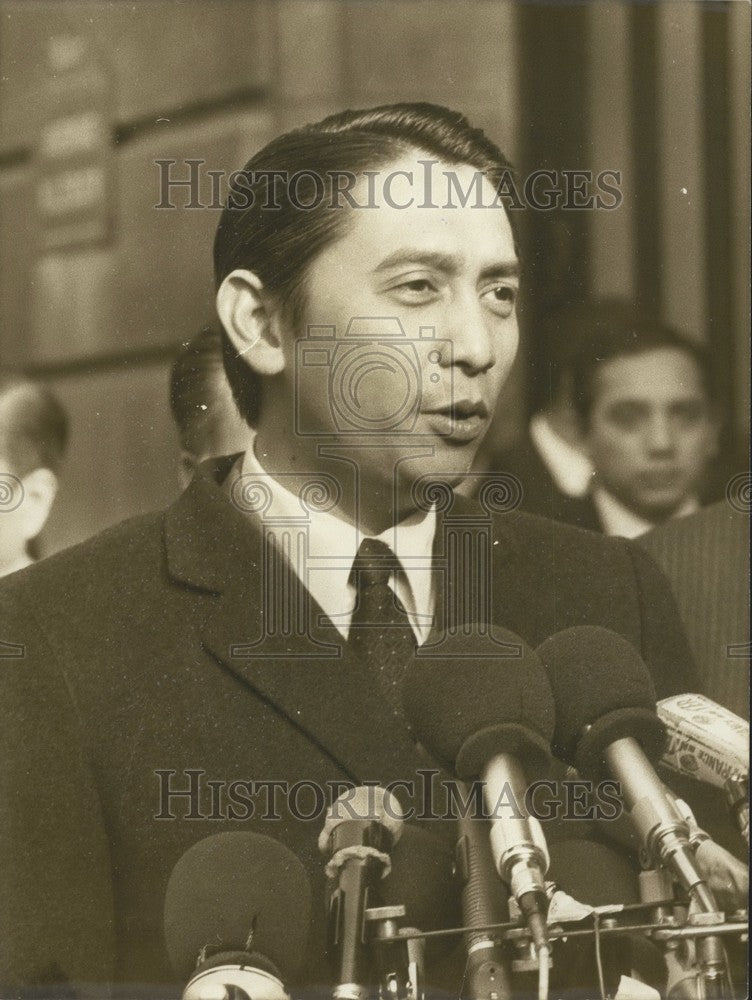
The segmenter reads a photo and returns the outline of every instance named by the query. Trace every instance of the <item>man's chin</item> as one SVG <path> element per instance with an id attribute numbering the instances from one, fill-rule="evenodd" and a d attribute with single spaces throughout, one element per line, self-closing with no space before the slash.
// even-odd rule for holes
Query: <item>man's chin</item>
<path id="1" fill-rule="evenodd" d="M 623 501 L 629 509 L 640 518 L 653 524 L 659 524 L 669 520 L 676 515 L 684 501 L 684 497 L 673 496 L 669 498 L 641 498 L 636 501 Z"/>

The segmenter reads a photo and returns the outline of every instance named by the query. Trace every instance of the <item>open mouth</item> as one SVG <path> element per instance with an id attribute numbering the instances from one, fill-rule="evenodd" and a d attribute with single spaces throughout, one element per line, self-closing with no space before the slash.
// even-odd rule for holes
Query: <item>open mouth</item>
<path id="1" fill-rule="evenodd" d="M 428 411 L 424 411 L 430 425 L 435 432 L 457 443 L 464 443 L 472 440 L 484 432 L 488 416 L 488 409 L 483 401 L 462 400 Z"/>

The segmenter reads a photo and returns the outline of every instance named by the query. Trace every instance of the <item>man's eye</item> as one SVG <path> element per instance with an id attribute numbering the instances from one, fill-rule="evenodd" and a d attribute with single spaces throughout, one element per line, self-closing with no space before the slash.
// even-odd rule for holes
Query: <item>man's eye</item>
<path id="1" fill-rule="evenodd" d="M 417 302 L 420 303 L 428 301 L 437 294 L 437 287 L 431 280 L 424 278 L 417 278 L 395 285 L 392 292 L 403 302 L 408 304 Z"/>
<path id="2" fill-rule="evenodd" d="M 700 422 L 704 415 L 704 409 L 701 403 L 690 401 L 676 404 L 672 410 L 672 416 L 677 423 L 684 426 L 691 426 Z"/>
<path id="3" fill-rule="evenodd" d="M 623 430 L 633 430 L 638 427 L 643 415 L 642 410 L 639 408 L 628 404 L 613 406 L 608 415 L 612 424 Z"/>
<path id="4" fill-rule="evenodd" d="M 516 302 L 517 292 L 516 288 L 508 285 L 497 285 L 485 291 L 482 296 L 483 300 L 487 303 L 494 313 L 505 318 L 511 315 L 514 310 Z"/>

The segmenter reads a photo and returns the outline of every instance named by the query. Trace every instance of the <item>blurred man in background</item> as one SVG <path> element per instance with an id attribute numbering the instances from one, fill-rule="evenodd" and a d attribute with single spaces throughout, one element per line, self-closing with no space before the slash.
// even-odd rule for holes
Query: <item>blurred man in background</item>
<path id="1" fill-rule="evenodd" d="M 750 528 L 748 499 L 744 508 L 741 498 L 730 493 L 729 498 L 711 505 L 689 517 L 667 523 L 644 535 L 639 541 L 662 568 L 672 585 L 677 604 L 698 668 L 699 690 L 737 715 L 749 718 L 750 602 Z"/>
<path id="2" fill-rule="evenodd" d="M 46 387 L 22 376 L 0 373 L 0 577 L 26 567 L 38 557 L 35 541 L 46 523 L 57 493 L 59 469 L 66 449 L 68 430 L 67 416 L 60 403 Z"/>
<path id="3" fill-rule="evenodd" d="M 232 397 L 232 393 L 224 371 L 222 355 L 222 336 L 217 328 L 205 327 L 182 347 L 171 368 L 169 394 L 171 411 L 178 429 L 181 449 L 179 478 L 183 487 L 188 485 L 199 463 L 205 459 L 244 451 L 248 446 L 250 434 L 248 426 L 241 417 Z"/>
<path id="4" fill-rule="evenodd" d="M 564 308 L 545 319 L 541 331 L 544 356 L 543 384 L 537 394 L 542 404 L 532 417 L 526 436 L 515 447 L 494 453 L 492 442 L 485 442 L 481 468 L 514 475 L 520 483 L 523 509 L 588 529 L 633 538 L 668 519 L 691 512 L 721 496 L 726 476 L 711 477 L 709 463 L 718 452 L 718 432 L 709 362 L 704 348 L 622 300 L 598 300 Z"/>
<path id="5" fill-rule="evenodd" d="M 696 511 L 708 494 L 708 467 L 718 450 L 718 429 L 709 363 L 705 350 L 697 343 L 654 320 L 626 313 L 588 339 L 575 361 L 572 370 L 573 399 L 581 422 L 584 449 L 594 469 L 590 501 L 601 528 L 606 534 L 635 538 L 664 521 Z M 583 513 L 584 526 L 589 526 L 590 515 Z"/>

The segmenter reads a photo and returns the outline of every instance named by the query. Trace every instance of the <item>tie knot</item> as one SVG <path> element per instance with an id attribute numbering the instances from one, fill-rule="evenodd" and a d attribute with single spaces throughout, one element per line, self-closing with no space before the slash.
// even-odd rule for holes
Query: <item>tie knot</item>
<path id="1" fill-rule="evenodd" d="M 380 540 L 366 537 L 361 543 L 352 566 L 351 579 L 359 589 L 363 587 L 387 583 L 390 575 L 401 567 L 399 560 L 390 547 Z"/>

